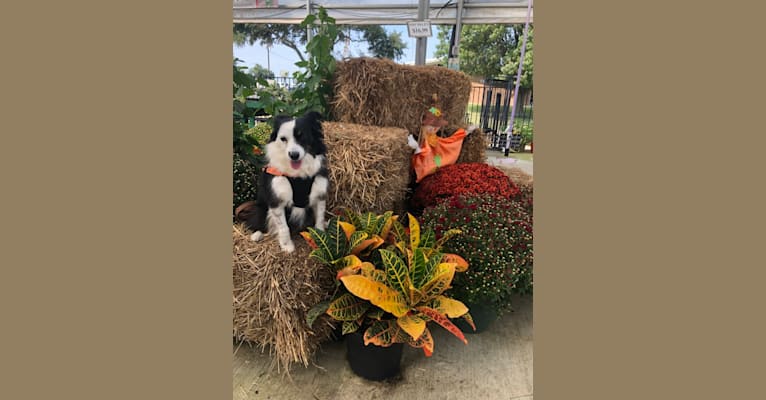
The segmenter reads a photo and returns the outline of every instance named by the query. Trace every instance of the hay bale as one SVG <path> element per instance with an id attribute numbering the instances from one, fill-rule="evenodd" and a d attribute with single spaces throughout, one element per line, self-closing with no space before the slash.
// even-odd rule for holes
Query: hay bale
<path id="1" fill-rule="evenodd" d="M 480 128 L 476 128 L 465 138 L 462 145 L 460 154 L 456 163 L 487 163 L 486 150 L 488 146 L 488 141 Z"/>
<path id="2" fill-rule="evenodd" d="M 236 339 L 252 342 L 269 351 L 272 356 L 272 367 L 287 374 L 294 363 L 309 365 L 309 361 L 321 342 L 326 341 L 334 328 L 329 319 L 323 317 L 317 320 L 312 328 L 308 327 L 305 321 L 306 312 L 315 304 L 330 297 L 334 286 L 333 277 L 326 268 L 309 258 L 310 249 L 303 239 L 295 238 L 296 251 L 288 258 L 280 250 L 277 240 L 272 237 L 260 242 L 249 241 L 249 233 L 242 224 L 233 225 L 233 332 Z"/>
<path id="3" fill-rule="evenodd" d="M 354 58 L 338 63 L 333 79 L 334 94 L 330 107 L 334 119 L 341 122 L 378 126 L 403 128 L 413 135 L 418 135 L 424 114 L 431 105 L 432 95 L 437 93 L 441 110 L 449 126 L 465 127 L 464 120 L 471 90 L 471 79 L 464 73 L 437 66 L 413 66 L 399 65 L 388 59 L 365 58 Z"/>
<path id="4" fill-rule="evenodd" d="M 410 174 L 412 149 L 407 146 L 407 132 L 400 128 L 386 128 L 345 123 L 325 122 L 323 128 L 328 151 L 327 155 L 331 185 L 329 189 L 327 211 L 334 212 L 347 208 L 360 212 L 368 212 L 383 213 L 389 210 L 399 213 L 403 211 L 404 202 L 410 181 Z"/>

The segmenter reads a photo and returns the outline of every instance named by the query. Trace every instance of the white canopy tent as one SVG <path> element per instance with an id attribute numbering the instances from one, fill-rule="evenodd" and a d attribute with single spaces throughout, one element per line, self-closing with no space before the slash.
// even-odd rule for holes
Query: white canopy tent
<path id="1" fill-rule="evenodd" d="M 357 0 L 275 0 L 271 1 L 261 0 L 233 0 L 233 19 L 235 23 L 272 23 L 299 24 L 309 12 L 321 6 L 325 8 L 330 16 L 335 18 L 337 24 L 361 25 L 365 24 L 384 25 L 403 25 L 410 21 L 418 20 L 418 0 L 361 1 Z M 430 1 L 425 18 L 433 24 L 441 24 L 456 25 L 460 19 L 463 24 L 522 24 L 526 22 L 528 0 L 452 0 L 450 1 Z"/>

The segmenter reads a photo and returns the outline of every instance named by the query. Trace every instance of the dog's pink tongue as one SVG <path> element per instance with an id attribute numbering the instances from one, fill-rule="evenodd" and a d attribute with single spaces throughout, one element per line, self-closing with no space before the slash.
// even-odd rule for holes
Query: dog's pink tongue
<path id="1" fill-rule="evenodd" d="M 299 169 L 301 165 L 301 161 L 290 161 L 290 164 L 293 169 Z"/>

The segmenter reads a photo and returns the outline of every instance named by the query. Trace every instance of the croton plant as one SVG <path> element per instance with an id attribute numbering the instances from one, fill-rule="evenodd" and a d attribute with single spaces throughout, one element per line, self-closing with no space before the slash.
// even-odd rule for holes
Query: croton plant
<path id="1" fill-rule="evenodd" d="M 442 253 L 442 246 L 451 237 L 460 233 L 458 229 L 446 232 L 437 242 L 433 230 L 421 227 L 415 218 L 408 214 L 407 229 L 391 211 L 379 216 L 372 213 L 358 214 L 347 210 L 345 218 L 335 217 L 330 220 L 325 231 L 310 228 L 301 234 L 313 249 L 309 256 L 334 269 L 338 284 L 331 299 L 317 304 L 308 312 L 307 321 L 310 327 L 319 315 L 325 314 L 342 323 L 343 334 L 352 333 L 364 328 L 364 343 L 387 347 L 395 343 L 405 343 L 417 348 L 422 348 L 427 357 L 433 353 L 434 341 L 426 323 L 432 321 L 446 329 L 465 343 L 467 342 L 462 332 L 451 322 L 449 318 L 463 318 L 473 327 L 473 322 L 466 306 L 461 302 L 443 295 L 449 287 L 456 272 L 464 272 L 469 266 L 460 255 Z"/>

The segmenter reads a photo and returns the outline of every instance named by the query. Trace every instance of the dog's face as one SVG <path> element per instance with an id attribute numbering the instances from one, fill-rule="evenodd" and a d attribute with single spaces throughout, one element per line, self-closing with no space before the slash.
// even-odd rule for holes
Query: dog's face
<path id="1" fill-rule="evenodd" d="M 326 151 L 326 147 L 324 143 L 321 122 L 321 114 L 314 112 L 310 112 L 299 118 L 295 119 L 284 116 L 275 117 L 273 130 L 268 143 L 265 147 L 269 164 L 290 175 L 299 176 L 310 176 L 317 172 Z"/>

